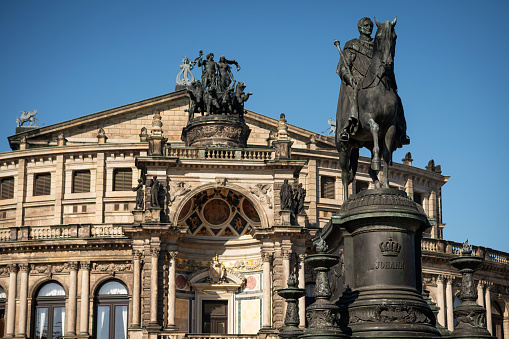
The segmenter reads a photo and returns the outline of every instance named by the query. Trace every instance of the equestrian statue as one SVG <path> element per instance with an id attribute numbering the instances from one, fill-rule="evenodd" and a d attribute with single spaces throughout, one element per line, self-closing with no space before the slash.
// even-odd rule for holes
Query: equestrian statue
<path id="1" fill-rule="evenodd" d="M 392 154 L 394 150 L 410 143 L 410 139 L 406 134 L 406 123 L 402 103 L 397 91 L 397 87 L 394 72 L 394 62 L 396 39 L 395 27 L 397 19 L 381 23 L 375 18 L 377 29 L 375 39 L 371 38 L 373 23 L 370 18 L 366 17 L 359 20 L 358 27 L 360 38 L 347 41 L 342 52 L 338 39 L 334 42 L 340 54 L 340 58 L 336 72 L 341 77 L 341 84 L 336 117 L 336 131 L 335 140 L 339 155 L 339 160 L 342 171 L 342 179 L 344 190 L 344 200 L 348 199 L 348 185 L 354 180 L 357 168 L 360 148 L 365 147 L 371 151 L 371 164 L 368 172 L 376 188 L 389 187 L 388 176 L 388 168 L 392 163 Z M 378 178 L 378 173 L 381 169 L 381 158 L 384 162 L 382 183 Z"/>

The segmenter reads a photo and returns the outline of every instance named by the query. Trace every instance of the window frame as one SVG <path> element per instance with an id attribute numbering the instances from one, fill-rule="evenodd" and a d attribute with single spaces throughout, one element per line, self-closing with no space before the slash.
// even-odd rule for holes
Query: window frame
<path id="1" fill-rule="evenodd" d="M 33 196 L 44 196 L 51 195 L 52 177 L 51 172 L 43 172 L 39 173 L 34 173 L 33 178 Z M 42 191 L 39 195 L 38 192 L 38 188 L 42 188 L 39 190 Z"/>
<path id="2" fill-rule="evenodd" d="M 0 200 L 5 200 L 12 199 L 14 198 L 15 184 L 15 180 L 14 176 L 8 176 L 0 178 Z M 4 189 L 6 185 L 7 182 L 11 182 L 12 180 L 12 190 L 7 190 L 7 194 L 10 193 L 11 193 L 9 196 L 4 198 L 4 194 L 6 190 Z"/>
<path id="3" fill-rule="evenodd" d="M 320 175 L 320 198 L 323 199 L 336 199 L 336 189 L 335 185 L 336 181 L 336 177 L 327 175 Z M 326 189 L 325 184 L 328 184 L 327 183 L 332 185 L 332 194 L 329 196 L 325 193 L 329 191 L 327 190 L 326 192 L 325 187 Z M 326 179 L 325 181 L 323 180 Z"/>
<path id="4" fill-rule="evenodd" d="M 75 194 L 84 193 L 90 193 L 91 191 L 91 172 L 88 168 L 84 170 L 74 170 L 72 173 L 72 182 L 71 193 Z M 77 175 L 81 175 L 80 174 L 84 175 L 88 174 L 88 190 L 85 190 L 85 179 L 84 181 L 85 176 L 82 178 L 81 182 L 81 186 L 77 185 L 80 190 L 77 191 L 76 180 Z"/>
<path id="5" fill-rule="evenodd" d="M 94 298 L 94 306 L 93 329 L 93 337 L 97 339 L 98 333 L 98 323 L 99 307 L 104 306 L 109 306 L 109 331 L 108 338 L 115 339 L 115 316 L 117 311 L 116 308 L 118 306 L 125 306 L 127 311 L 126 318 L 126 330 L 129 326 L 129 292 L 125 283 L 119 280 L 115 279 L 110 279 L 101 284 L 97 289 Z M 117 282 L 123 285 L 126 290 L 127 294 L 99 294 L 100 289 L 110 282 Z M 127 333 L 125 338 L 127 339 Z"/>
<path id="6" fill-rule="evenodd" d="M 120 192 L 131 191 L 132 189 L 132 184 L 133 172 L 132 168 L 128 167 L 121 167 L 117 168 L 114 168 L 113 170 L 112 191 L 116 192 Z M 122 182 L 121 186 L 118 190 L 117 187 L 117 174 L 119 173 L 123 173 L 122 176 Z M 129 180 L 126 180 L 126 173 L 130 174 Z"/>
<path id="7" fill-rule="evenodd" d="M 45 307 L 48 311 L 47 320 L 46 318 L 47 328 L 47 339 L 53 338 L 53 333 L 54 311 L 55 308 L 63 308 L 64 311 L 62 323 L 62 336 L 54 338 L 62 338 L 65 334 L 65 319 L 66 305 L 67 292 L 65 295 L 53 296 L 38 296 L 43 287 L 51 283 L 54 283 L 58 285 L 65 291 L 63 287 L 59 282 L 55 281 L 47 281 L 38 288 L 35 296 L 33 305 L 32 310 L 32 319 L 34 319 L 31 333 L 32 331 L 31 337 L 35 339 L 37 334 L 36 331 L 38 326 L 37 321 L 37 310 Z"/>

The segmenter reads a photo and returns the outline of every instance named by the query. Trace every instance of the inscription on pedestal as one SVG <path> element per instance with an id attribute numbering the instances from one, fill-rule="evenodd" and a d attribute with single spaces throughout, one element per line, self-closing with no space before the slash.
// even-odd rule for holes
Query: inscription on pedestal
<path id="1" fill-rule="evenodd" d="M 375 269 L 397 269 L 404 270 L 404 262 L 398 262 L 400 261 L 394 262 L 382 262 L 376 261 L 375 264 Z"/>

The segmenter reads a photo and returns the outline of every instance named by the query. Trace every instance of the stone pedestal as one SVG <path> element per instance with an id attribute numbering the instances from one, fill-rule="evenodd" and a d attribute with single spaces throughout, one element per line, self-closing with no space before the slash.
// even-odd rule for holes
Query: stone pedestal
<path id="1" fill-rule="evenodd" d="M 280 211 L 281 217 L 281 225 L 286 226 L 292 225 L 291 224 L 291 213 L 293 213 L 289 210 L 282 210 Z"/>
<path id="2" fill-rule="evenodd" d="M 136 210 L 136 209 L 132 211 L 132 213 L 134 217 L 134 222 L 136 223 L 140 223 L 144 221 L 143 218 L 143 214 L 145 213 L 141 210 Z"/>
<path id="3" fill-rule="evenodd" d="M 146 220 L 144 221 L 151 222 L 161 222 L 161 210 L 163 210 L 159 207 L 152 207 L 148 209 L 149 214 L 148 215 L 150 219 L 151 220 Z"/>
<path id="4" fill-rule="evenodd" d="M 344 203 L 339 213 L 332 218 L 333 227 L 340 228 L 344 237 L 345 284 L 349 287 L 340 300 L 342 319 L 340 325 L 342 329 L 353 337 L 364 338 L 433 338 L 441 336 L 435 326 L 436 320 L 429 306 L 422 296 L 422 275 L 420 246 L 422 233 L 429 225 L 422 208 L 407 197 L 405 192 L 388 188 L 366 190 L 352 197 Z"/>
<path id="5" fill-rule="evenodd" d="M 456 326 L 451 334 L 451 338 L 494 338 L 487 329 L 486 320 L 486 309 L 475 302 L 478 296 L 475 287 L 473 275 L 475 271 L 483 262 L 483 258 L 471 256 L 472 248 L 466 241 L 463 245 L 461 256 L 450 260 L 451 265 L 458 269 L 462 274 L 462 281 L 460 297 L 462 303 L 454 309 L 454 316 L 457 321 Z"/>
<path id="6" fill-rule="evenodd" d="M 306 227 L 307 225 L 307 219 L 305 214 L 298 214 L 297 217 L 297 224 L 300 226 Z"/>
<path id="7" fill-rule="evenodd" d="M 221 147 L 235 147 L 246 148 L 248 138 L 251 131 L 243 119 L 237 116 L 225 115 L 209 115 L 195 118 L 188 123 L 183 129 L 181 139 L 185 142 L 186 146 L 198 146 Z"/>
<path id="8" fill-rule="evenodd" d="M 327 254 L 328 247 L 323 239 L 321 237 L 315 244 L 317 254 L 306 256 L 305 261 L 306 265 L 313 267 L 316 273 L 316 280 L 314 294 L 316 301 L 306 308 L 306 317 L 308 321 L 308 326 L 302 335 L 298 339 L 333 339 L 348 338 L 338 326 L 339 314 L 339 307 L 330 300 L 332 294 L 329 282 L 329 274 L 330 268 L 339 262 L 339 256 Z"/>
<path id="9" fill-rule="evenodd" d="M 289 287 L 277 290 L 278 294 L 286 300 L 287 306 L 285 320 L 285 326 L 281 329 L 279 333 L 279 337 L 285 339 L 296 339 L 304 332 L 298 327 L 300 322 L 299 316 L 299 312 L 298 299 L 304 296 L 306 293 L 305 289 L 297 288 L 297 281 L 293 275 L 289 277 L 287 284 Z"/>

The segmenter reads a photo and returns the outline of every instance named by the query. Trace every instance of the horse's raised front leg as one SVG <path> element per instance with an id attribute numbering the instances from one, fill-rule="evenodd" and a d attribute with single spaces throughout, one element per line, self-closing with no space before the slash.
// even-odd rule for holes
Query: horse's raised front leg
<path id="1" fill-rule="evenodd" d="M 393 124 L 387 131 L 385 135 L 383 146 L 383 151 L 382 156 L 384 160 L 383 172 L 382 185 L 384 187 L 389 188 L 389 174 L 388 176 L 389 167 L 392 162 L 392 154 L 394 149 L 395 127 Z"/>
<path id="2" fill-rule="evenodd" d="M 372 155 L 371 168 L 375 171 L 380 171 L 381 163 L 380 165 L 379 144 L 378 136 L 379 132 L 379 125 L 371 118 L 369 118 L 368 122 L 373 139 L 373 146 Z"/>

